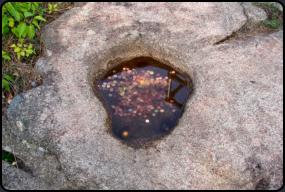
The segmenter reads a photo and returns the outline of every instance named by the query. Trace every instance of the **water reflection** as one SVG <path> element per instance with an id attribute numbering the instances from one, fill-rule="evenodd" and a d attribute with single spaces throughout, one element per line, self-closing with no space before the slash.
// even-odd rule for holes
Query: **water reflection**
<path id="1" fill-rule="evenodd" d="M 102 97 L 106 103 L 112 119 L 112 131 L 116 137 L 126 142 L 143 139 L 149 139 L 170 131 L 175 127 L 176 123 L 180 116 L 181 112 L 188 97 L 189 91 L 189 78 L 173 68 L 149 57 L 138 57 L 131 60 L 123 62 L 110 70 L 109 70 L 97 85 L 100 91 Z"/>

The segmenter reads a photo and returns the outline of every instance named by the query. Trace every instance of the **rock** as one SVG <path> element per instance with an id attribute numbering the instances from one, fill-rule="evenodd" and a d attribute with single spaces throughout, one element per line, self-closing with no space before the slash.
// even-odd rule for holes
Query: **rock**
<path id="1" fill-rule="evenodd" d="M 45 174 L 49 183 L 56 183 L 50 175 L 61 178 L 54 188 L 77 189 L 278 189 L 282 186 L 283 172 L 283 30 L 267 37 L 259 37 L 243 42 L 213 45 L 239 29 L 246 21 L 241 5 L 237 3 L 88 3 L 80 8 L 73 8 L 43 29 L 43 40 L 48 53 L 38 64 L 40 72 L 44 75 L 44 84 L 12 98 L 7 114 L 10 124 L 7 129 L 15 135 L 16 146 L 5 144 L 2 149 L 7 146 L 13 147 L 17 157 L 21 159 L 44 180 Z M 133 148 L 118 141 L 108 131 L 107 113 L 102 104 L 93 91 L 94 76 L 122 58 L 132 58 L 140 55 L 151 56 L 163 61 L 168 61 L 192 77 L 194 90 L 187 102 L 182 116 L 176 128 L 168 135 L 144 148 Z M 30 158 L 16 145 L 23 145 L 36 154 L 30 153 Z M 38 161 L 44 160 L 45 164 L 32 163 L 34 157 Z M 48 151 L 48 155 L 40 150 L 39 147 Z M 59 163 L 61 171 L 56 170 Z M 63 185 L 69 180 L 70 185 Z"/>
<path id="2" fill-rule="evenodd" d="M 4 117 L 2 115 L 2 150 L 10 152 L 14 152 L 14 155 L 22 160 L 25 163 L 17 169 L 10 164 L 6 162 L 2 161 L 2 185 L 7 189 L 62 189 L 68 189 L 72 188 L 76 189 L 76 186 L 69 181 L 61 170 L 62 169 L 57 157 L 49 152 L 49 151 L 41 147 L 30 143 L 25 140 L 21 139 L 13 130 L 14 124 L 10 122 Z M 16 186 L 15 183 L 19 183 Z"/>
<path id="3" fill-rule="evenodd" d="M 2 160 L 2 186 L 7 190 L 24 190 L 43 189 L 50 189 L 52 188 L 48 186 L 43 182 L 42 182 L 38 179 L 20 169 L 18 169 L 9 163 Z"/>
<path id="4" fill-rule="evenodd" d="M 81 7 L 85 5 L 87 3 L 85 2 L 74 2 L 74 7 Z"/>
<path id="5" fill-rule="evenodd" d="M 241 3 L 244 8 L 245 13 L 249 20 L 256 22 L 262 21 L 267 19 L 267 15 L 265 11 L 264 10 L 253 5 L 252 4 L 251 2 L 243 2 Z"/>

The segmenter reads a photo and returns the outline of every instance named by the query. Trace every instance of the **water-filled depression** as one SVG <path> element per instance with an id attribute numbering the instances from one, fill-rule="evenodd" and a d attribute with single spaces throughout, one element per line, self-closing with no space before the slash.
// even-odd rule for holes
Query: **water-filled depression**
<path id="1" fill-rule="evenodd" d="M 191 87 L 191 82 L 190 78 L 172 67 L 150 57 L 137 57 L 121 63 L 112 68 L 104 74 L 97 86 L 99 89 L 102 97 L 106 103 L 112 119 L 111 128 L 114 135 L 121 140 L 127 142 L 152 139 L 170 131 L 174 128 L 181 114 L 189 94 Z"/>

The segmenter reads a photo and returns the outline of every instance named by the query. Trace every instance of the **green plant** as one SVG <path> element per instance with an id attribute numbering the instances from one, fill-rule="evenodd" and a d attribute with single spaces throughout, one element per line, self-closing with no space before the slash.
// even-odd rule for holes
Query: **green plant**
<path id="1" fill-rule="evenodd" d="M 265 20 L 257 23 L 253 23 L 253 27 L 257 27 L 264 26 L 264 25 L 270 28 L 274 28 L 275 29 L 283 26 L 283 22 L 282 21 L 272 20 Z"/>
<path id="2" fill-rule="evenodd" d="M 268 21 L 266 20 L 265 22 L 268 27 L 275 28 L 280 28 L 278 27 L 282 26 L 282 23 L 279 22 L 274 20 Z"/>
<path id="3" fill-rule="evenodd" d="M 15 48 L 14 51 L 15 53 L 16 51 L 18 59 L 20 59 L 21 56 L 25 56 L 29 57 L 29 55 L 34 53 L 35 55 L 35 49 L 32 49 L 33 45 L 32 44 L 26 45 L 28 44 L 23 44 L 23 40 L 25 40 L 21 38 L 19 39 L 20 43 L 17 43 L 17 45 L 15 44 L 11 45 L 11 48 Z"/>
<path id="4" fill-rule="evenodd" d="M 54 11 L 58 11 L 58 9 L 57 8 L 60 3 L 59 1 L 58 3 L 53 5 L 49 3 L 48 4 L 48 13 L 50 14 Z"/>
<path id="5" fill-rule="evenodd" d="M 252 2 L 252 5 L 260 5 L 262 3 L 256 2 Z"/>
<path id="6" fill-rule="evenodd" d="M 35 32 L 34 28 L 35 26 L 39 29 L 38 21 L 47 21 L 42 17 L 42 13 L 46 11 L 40 7 L 38 2 L 29 2 L 25 3 L 21 2 L 6 2 L 2 8 L 2 34 L 9 32 L 9 28 L 6 27 L 8 26 L 10 27 L 12 32 L 19 38 L 24 37 L 28 34 L 28 35 L 30 39 L 34 36 Z M 19 22 L 18 23 L 17 27 L 15 27 L 15 22 Z"/>
<path id="7" fill-rule="evenodd" d="M 2 160 L 7 161 L 5 162 L 10 162 L 11 163 L 15 161 L 15 158 L 13 154 L 5 151 L 2 151 Z"/>
<path id="8" fill-rule="evenodd" d="M 53 21 L 60 16 L 60 14 L 71 8 L 72 8 L 71 3 L 65 3 L 61 5 L 57 2 L 50 2 L 52 7 L 48 5 L 48 2 L 7 2 L 2 5 L 2 81 L 2 115 L 5 115 L 8 107 L 9 100 L 18 94 L 31 88 L 31 82 L 37 82 L 37 85 L 42 83 L 42 76 L 35 71 L 32 74 L 31 72 L 35 67 L 35 61 L 40 57 L 42 53 L 41 30 L 45 24 Z"/>
<path id="9" fill-rule="evenodd" d="M 277 17 L 275 14 L 272 14 L 272 20 L 275 20 Z"/>
<path id="10" fill-rule="evenodd" d="M 9 81 L 12 82 L 13 82 L 13 79 L 8 75 L 4 75 L 2 79 L 2 97 L 4 95 L 3 90 L 3 88 L 7 88 L 5 89 L 10 92 L 11 91 L 10 88 Z"/>
<path id="11" fill-rule="evenodd" d="M 45 11 L 40 5 L 40 3 L 34 2 L 8 2 L 3 5 L 2 10 L 2 35 L 8 33 L 11 28 L 11 32 L 18 38 L 18 44 L 23 44 L 24 40 L 27 35 L 31 39 L 35 36 L 35 26 L 40 30 L 39 21 L 46 21 L 42 16 Z M 30 50 L 32 48 L 27 48 L 24 43 L 24 47 L 22 50 L 19 45 L 18 48 L 14 45 L 16 50 L 13 51 L 17 53 L 18 60 L 22 56 L 28 56 L 35 52 Z"/>
<path id="12" fill-rule="evenodd" d="M 13 82 L 13 79 L 8 75 L 4 75 L 2 78 L 2 96 L 4 96 L 3 89 L 3 88 L 7 88 L 5 89 L 10 92 L 10 88 L 9 81 L 12 82 Z M 11 60 L 10 56 L 9 55 L 8 56 L 6 52 L 2 51 L 2 58 L 5 60 Z M 3 66 L 3 62 L 2 60 L 2 64 Z"/>
<path id="13" fill-rule="evenodd" d="M 274 3 L 270 2 L 272 3 L 266 2 L 268 3 L 262 2 L 254 2 L 251 4 L 264 7 L 273 8 L 279 10 L 280 10 L 278 6 L 277 8 L 276 4 L 275 6 Z"/>
<path id="14" fill-rule="evenodd" d="M 262 3 L 265 5 L 270 8 L 273 8 L 279 10 L 279 8 L 272 3 L 268 3 L 270 2 L 266 3 Z"/>
<path id="15" fill-rule="evenodd" d="M 2 58 L 6 60 L 11 60 L 10 56 L 9 55 L 8 56 L 6 52 L 2 51 Z"/>

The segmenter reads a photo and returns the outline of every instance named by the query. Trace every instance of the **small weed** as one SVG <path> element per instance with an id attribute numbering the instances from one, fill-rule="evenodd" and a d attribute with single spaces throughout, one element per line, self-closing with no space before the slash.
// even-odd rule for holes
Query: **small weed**
<path id="1" fill-rule="evenodd" d="M 16 51 L 18 59 L 20 59 L 20 56 L 25 56 L 29 57 L 29 55 L 34 53 L 35 55 L 36 51 L 35 53 L 35 49 L 32 49 L 33 45 L 32 44 L 26 45 L 28 44 L 22 44 L 22 42 L 20 41 L 21 43 L 17 43 L 17 45 L 14 44 L 9 47 L 14 48 L 15 48 L 14 51 L 15 53 Z"/>
<path id="2" fill-rule="evenodd" d="M 3 150 L 2 151 L 2 160 L 3 160 L 10 163 L 14 166 L 20 169 L 21 169 L 26 172 L 31 174 L 33 173 L 31 169 L 27 166 L 25 164 L 22 160 L 13 155 L 14 154 Z"/>
<path id="3" fill-rule="evenodd" d="M 268 27 L 274 28 L 278 28 L 284 25 L 283 24 L 283 23 L 278 22 L 273 20 L 269 21 L 265 20 L 265 22 Z"/>
<path id="4" fill-rule="evenodd" d="M 8 75 L 4 75 L 2 78 L 2 97 L 4 97 L 4 93 L 3 90 L 4 88 L 8 91 L 10 92 L 11 90 L 10 91 L 11 82 L 13 82 L 13 79 Z M 2 58 L 5 60 L 11 60 L 11 57 L 8 55 L 7 54 L 5 51 L 2 51 Z M 2 62 L 2 67 L 3 65 L 3 60 Z M 3 76 L 3 73 L 2 74 Z"/>
<path id="5" fill-rule="evenodd" d="M 10 163 L 15 162 L 15 158 L 13 154 L 2 150 L 2 160 L 3 160 Z"/>
<path id="6" fill-rule="evenodd" d="M 275 20 L 277 16 L 273 13 L 272 16 L 272 20 Z"/>
<path id="7" fill-rule="evenodd" d="M 47 24 L 53 21 L 64 12 L 72 8 L 73 3 L 59 2 L 7 2 L 2 5 L 2 115 L 5 115 L 8 107 L 8 101 L 21 92 L 26 91 L 32 88 L 36 85 L 38 86 L 42 84 L 43 77 L 37 72 L 35 65 L 36 61 L 44 54 L 40 37 L 42 28 Z"/>
<path id="8" fill-rule="evenodd" d="M 256 2 L 251 3 L 254 5 L 260 5 L 262 3 Z"/>
<path id="9" fill-rule="evenodd" d="M 272 3 L 266 2 L 268 3 L 260 2 L 253 2 L 252 4 L 256 6 L 260 6 L 266 8 L 271 8 L 279 10 L 279 7 L 275 5 Z"/>
<path id="10" fill-rule="evenodd" d="M 264 10 L 266 13 L 268 17 L 269 18 L 265 20 L 257 23 L 252 23 L 253 28 L 256 29 L 263 29 L 263 31 L 266 27 L 268 28 L 267 31 L 273 32 L 272 28 L 273 29 L 279 29 L 283 27 L 283 11 L 280 11 L 278 7 L 272 3 L 254 2 L 252 4 Z"/>
<path id="11" fill-rule="evenodd" d="M 17 45 L 22 45 L 25 40 L 27 40 L 26 37 L 27 35 L 31 40 L 35 35 L 35 26 L 40 30 L 39 21 L 47 21 L 42 17 L 44 12 L 47 12 L 39 5 L 42 3 L 32 2 L 26 2 L 28 3 L 20 2 L 6 2 L 2 8 L 2 36 L 10 31 L 18 38 Z M 21 46 L 16 47 L 13 43 L 15 50 L 13 51 L 17 53 L 17 57 L 19 60 L 22 55 L 28 57 L 35 52 L 26 48 L 21 50 L 20 48 Z"/>
<path id="12" fill-rule="evenodd" d="M 270 8 L 273 8 L 279 10 L 279 8 L 272 3 L 265 3 L 267 4 L 262 3 L 265 5 Z"/>
<path id="13" fill-rule="evenodd" d="M 270 4 L 272 3 L 266 3 L 268 4 L 257 2 L 252 3 L 252 4 L 262 9 L 267 13 L 268 19 L 258 22 L 249 21 L 244 24 L 239 30 L 235 32 L 230 36 L 223 40 L 217 43 L 218 44 L 227 42 L 227 43 L 231 42 L 235 40 L 246 40 L 253 37 L 260 36 L 264 36 L 274 32 L 276 32 L 282 28 L 283 28 L 283 11 L 280 11 L 277 6 Z"/>
<path id="14" fill-rule="evenodd" d="M 6 52 L 2 51 L 2 58 L 6 60 L 11 60 L 10 56 L 9 55 L 8 56 Z"/>
<path id="15" fill-rule="evenodd" d="M 48 13 L 50 14 L 55 11 L 58 11 L 57 6 L 58 8 L 58 5 L 62 3 L 58 2 L 58 4 L 52 4 L 48 3 Z"/>

